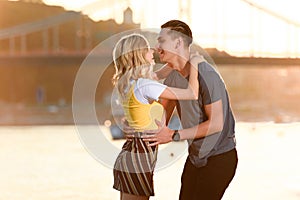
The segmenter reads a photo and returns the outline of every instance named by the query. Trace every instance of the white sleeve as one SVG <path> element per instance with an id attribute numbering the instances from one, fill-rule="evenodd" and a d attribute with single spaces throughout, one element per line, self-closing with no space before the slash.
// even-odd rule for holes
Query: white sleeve
<path id="1" fill-rule="evenodd" d="M 156 81 L 148 79 L 140 78 L 137 82 L 134 93 L 135 93 L 136 98 L 140 101 L 144 103 L 148 103 L 150 99 L 151 100 L 158 100 L 158 99 L 161 94 L 165 89 L 167 86 L 160 83 Z"/>

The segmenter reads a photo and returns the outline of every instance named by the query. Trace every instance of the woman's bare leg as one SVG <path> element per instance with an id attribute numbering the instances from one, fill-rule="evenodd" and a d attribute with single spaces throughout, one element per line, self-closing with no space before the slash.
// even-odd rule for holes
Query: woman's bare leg
<path id="1" fill-rule="evenodd" d="M 122 193 L 121 191 L 120 195 L 120 199 L 123 200 L 149 200 L 149 196 L 142 196 L 134 195 L 126 193 Z"/>

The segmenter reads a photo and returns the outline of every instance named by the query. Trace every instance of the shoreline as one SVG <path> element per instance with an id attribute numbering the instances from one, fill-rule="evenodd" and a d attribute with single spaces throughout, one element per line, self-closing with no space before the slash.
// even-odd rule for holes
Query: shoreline
<path id="1" fill-rule="evenodd" d="M 56 125 L 75 125 L 73 113 L 71 105 L 65 106 L 50 105 L 46 106 L 38 106 L 26 107 L 20 103 L 16 105 L 12 105 L 0 106 L 0 126 L 13 126 Z M 249 109 L 245 110 L 243 107 L 237 108 L 232 109 L 234 114 L 236 122 L 247 122 L 251 123 L 258 122 L 289 123 L 300 122 L 300 117 L 296 110 L 288 110 L 279 112 L 275 112 L 266 108 L 257 113 L 256 109 Z M 97 119 L 98 123 L 95 125 L 103 125 L 106 120 L 113 120 L 113 117 L 109 108 L 105 108 L 102 106 L 96 106 L 96 111 Z M 89 115 L 84 118 L 81 118 L 81 125 L 92 125 Z"/>

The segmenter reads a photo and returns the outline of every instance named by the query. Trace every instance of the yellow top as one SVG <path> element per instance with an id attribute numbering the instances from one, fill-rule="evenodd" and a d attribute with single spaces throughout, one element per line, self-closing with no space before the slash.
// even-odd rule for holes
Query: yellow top
<path id="1" fill-rule="evenodd" d="M 123 107 L 125 115 L 126 118 L 130 126 L 134 128 L 137 131 L 150 130 L 154 130 L 158 128 L 155 122 L 155 119 L 161 121 L 163 116 L 164 110 L 163 106 L 159 103 L 157 101 L 153 101 L 153 103 L 149 104 L 141 103 L 136 97 L 134 93 L 134 90 L 135 84 L 133 84 L 129 91 L 127 95 L 127 99 L 123 102 Z"/>

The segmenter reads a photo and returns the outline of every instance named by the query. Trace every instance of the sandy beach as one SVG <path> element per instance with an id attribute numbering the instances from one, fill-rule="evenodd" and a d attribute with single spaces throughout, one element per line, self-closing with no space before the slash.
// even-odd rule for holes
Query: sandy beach
<path id="1" fill-rule="evenodd" d="M 113 178 L 112 169 L 98 162 L 83 146 L 76 130 L 75 126 L 26 126 L 22 127 L 2 126 L 0 130 L 0 144 L 1 148 L 0 155 L 0 200 L 22 200 L 26 199 L 37 200 L 64 200 L 68 199 L 77 200 L 110 200 L 119 199 L 119 193 L 112 189 Z M 298 144 L 300 140 L 300 123 L 276 124 L 272 122 L 250 123 L 238 122 L 236 128 L 237 146 L 239 157 L 239 163 L 236 175 L 225 195 L 223 200 L 280 200 L 284 199 L 293 200 L 300 199 L 300 158 L 298 154 L 300 148 Z M 155 182 L 156 196 L 150 199 L 163 200 L 170 200 L 177 199 L 180 186 L 180 177 L 187 153 L 186 153 L 170 166 L 156 171 L 155 176 Z M 110 142 L 118 147 L 125 141 L 120 140 L 112 141 Z"/>

